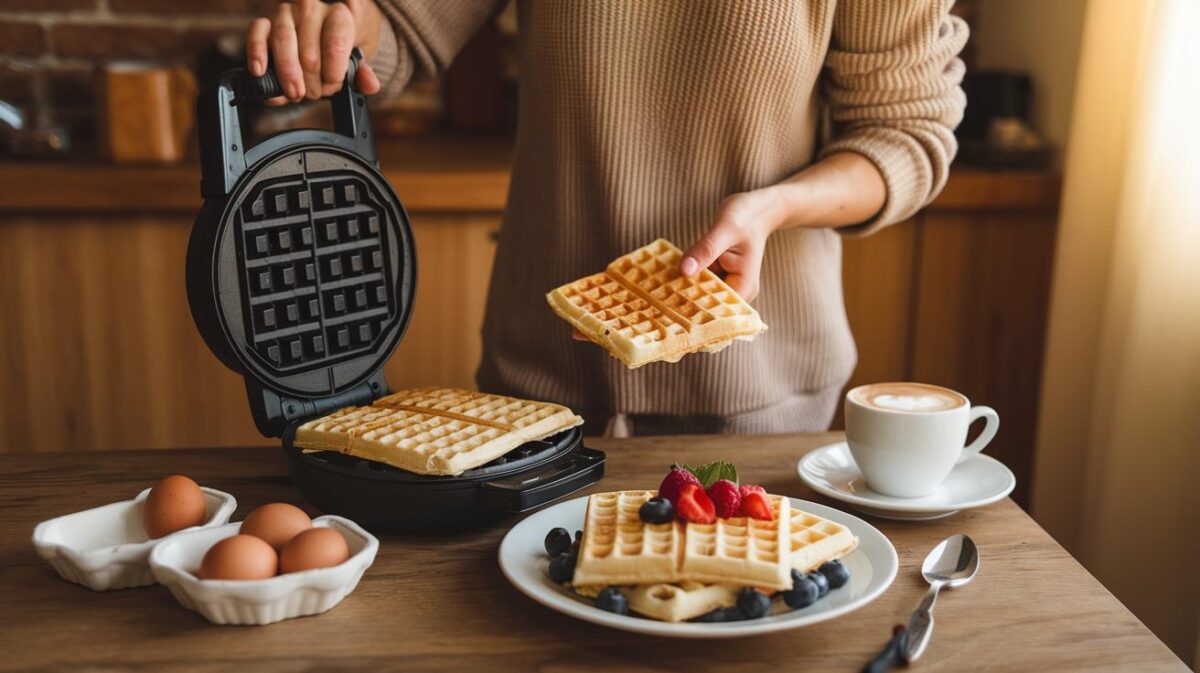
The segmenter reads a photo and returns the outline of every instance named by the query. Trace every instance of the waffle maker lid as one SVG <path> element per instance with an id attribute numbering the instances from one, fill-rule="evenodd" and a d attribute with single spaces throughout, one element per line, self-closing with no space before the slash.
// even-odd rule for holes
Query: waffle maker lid
<path id="1" fill-rule="evenodd" d="M 187 289 L 193 319 L 208 346 L 226 365 L 243 376 L 257 429 L 266 436 L 279 437 L 290 424 L 356 404 L 364 404 L 388 391 L 381 370 L 401 339 L 410 318 L 416 283 L 416 259 L 410 221 L 399 199 L 379 171 L 365 96 L 351 85 L 361 55 L 356 48 L 343 89 L 331 98 L 334 130 L 302 129 L 278 134 L 247 148 L 241 133 L 239 109 L 282 93 L 273 73 L 257 79 L 243 69 L 230 70 L 197 99 L 203 203 L 188 244 Z"/>

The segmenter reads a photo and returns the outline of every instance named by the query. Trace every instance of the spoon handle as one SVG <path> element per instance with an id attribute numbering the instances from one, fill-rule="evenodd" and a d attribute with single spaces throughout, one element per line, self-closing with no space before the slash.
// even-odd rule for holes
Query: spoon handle
<path id="1" fill-rule="evenodd" d="M 911 617 L 907 626 L 907 644 L 904 658 L 909 662 L 914 661 L 922 655 L 931 638 L 934 624 L 932 610 L 943 583 L 934 582 Z"/>

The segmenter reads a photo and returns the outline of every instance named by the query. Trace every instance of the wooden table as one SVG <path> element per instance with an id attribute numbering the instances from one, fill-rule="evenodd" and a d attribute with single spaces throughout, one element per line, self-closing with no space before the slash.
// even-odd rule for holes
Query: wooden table
<path id="1" fill-rule="evenodd" d="M 233 493 L 240 502 L 235 521 L 260 503 L 301 500 L 287 478 L 281 450 L 214 450 L 2 455 L 0 461 L 0 671 L 66 668 L 174 671 L 179 669 L 302 670 L 568 671 L 740 671 L 859 670 L 884 643 L 893 624 L 904 622 L 926 588 L 917 571 L 926 552 L 945 536 L 965 531 L 975 539 L 982 554 L 982 571 L 971 585 L 946 593 L 937 605 L 937 632 L 918 669 L 932 671 L 1097 670 L 1188 671 L 1173 653 L 1011 501 L 930 523 L 902 523 L 871 519 L 897 546 L 901 573 L 883 597 L 851 615 L 819 625 L 768 636 L 729 641 L 684 641 L 637 636 L 580 622 L 533 603 L 506 582 L 496 563 L 496 549 L 508 525 L 457 534 L 382 537 L 378 557 L 353 594 L 327 614 L 260 627 L 216 627 L 177 605 L 165 587 L 152 587 L 97 593 L 62 581 L 33 551 L 29 536 L 37 521 L 126 498 L 168 473 L 185 473 L 205 484 Z M 735 460 L 744 478 L 777 493 L 818 500 L 795 476 L 795 462 L 805 451 L 839 437 L 829 434 L 810 436 L 598 439 L 588 443 L 609 452 L 608 475 L 594 490 L 654 487 L 671 461 Z"/>

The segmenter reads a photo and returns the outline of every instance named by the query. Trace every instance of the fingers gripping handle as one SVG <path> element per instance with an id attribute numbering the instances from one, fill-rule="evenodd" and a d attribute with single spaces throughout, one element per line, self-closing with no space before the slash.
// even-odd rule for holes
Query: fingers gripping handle
<path id="1" fill-rule="evenodd" d="M 268 65 L 265 74 L 260 77 L 251 76 L 248 71 L 238 84 L 236 103 L 255 101 L 262 101 L 284 95 L 283 88 L 272 65 Z M 356 46 L 352 51 L 344 82 L 344 87 L 353 88 L 362 54 Z"/>
<path id="2" fill-rule="evenodd" d="M 197 113 L 202 177 L 201 192 L 205 198 L 229 194 L 243 173 L 272 150 L 291 142 L 318 142 L 335 145 L 353 152 L 371 164 L 378 165 L 365 95 L 354 88 L 354 81 L 363 55 L 356 47 L 352 52 L 343 88 L 329 98 L 333 114 L 334 132 L 305 129 L 287 132 L 266 140 L 248 149 L 243 140 L 239 111 L 243 105 L 255 104 L 283 93 L 275 71 L 269 67 L 264 77 L 254 77 L 242 68 L 225 71 L 217 84 L 202 91 L 197 101 Z"/>

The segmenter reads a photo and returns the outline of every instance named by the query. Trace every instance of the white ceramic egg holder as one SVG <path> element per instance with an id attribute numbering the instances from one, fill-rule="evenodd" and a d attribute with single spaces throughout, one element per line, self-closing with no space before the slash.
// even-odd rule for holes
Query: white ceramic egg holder
<path id="1" fill-rule="evenodd" d="M 231 494 L 201 486 L 206 506 L 205 523 L 156 539 L 148 539 L 142 523 L 142 507 L 151 489 L 143 490 L 136 498 L 62 516 L 42 522 L 34 530 L 33 543 L 38 554 L 49 562 L 63 579 L 99 591 L 151 585 L 155 580 L 148 561 L 153 548 L 177 535 L 226 524 L 236 508 L 236 500 Z"/>
<path id="2" fill-rule="evenodd" d="M 336 566 L 285 574 L 263 580 L 201 580 L 195 574 L 207 549 L 220 540 L 238 534 L 241 524 L 235 523 L 177 533 L 154 548 L 149 560 L 154 577 L 169 589 L 182 606 L 197 612 L 214 624 L 263 625 L 297 617 L 323 613 L 336 605 L 355 588 L 366 569 L 373 563 L 379 544 L 375 537 L 350 520 L 327 514 L 313 520 L 313 527 L 331 527 L 343 535 L 351 552 L 348 560 Z"/>

